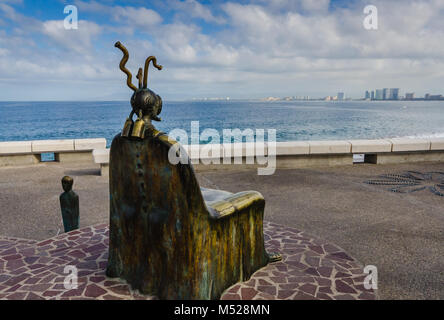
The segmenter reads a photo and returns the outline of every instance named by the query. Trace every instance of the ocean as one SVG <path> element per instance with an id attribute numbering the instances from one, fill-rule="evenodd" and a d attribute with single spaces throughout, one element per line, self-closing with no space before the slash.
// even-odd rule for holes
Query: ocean
<path id="1" fill-rule="evenodd" d="M 164 102 L 161 116 L 163 121 L 154 123 L 156 128 L 167 133 L 176 128 L 186 130 L 190 136 L 191 121 L 199 121 L 200 132 L 207 128 L 215 129 L 222 135 L 222 129 L 276 129 L 276 141 L 368 139 L 399 137 L 444 137 L 444 101 L 347 101 L 335 102 L 313 101 L 281 101 L 273 102 L 251 101 L 232 101 L 202 101 Z M 129 101 L 95 102 L 0 102 L 0 141 L 12 141 L 54 139 L 89 138 L 105 137 L 109 146 L 113 138 L 121 129 L 131 109 Z"/>

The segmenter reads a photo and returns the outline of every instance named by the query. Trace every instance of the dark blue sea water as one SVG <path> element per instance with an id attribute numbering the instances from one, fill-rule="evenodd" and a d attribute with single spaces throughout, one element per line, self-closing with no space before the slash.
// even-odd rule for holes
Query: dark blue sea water
<path id="1" fill-rule="evenodd" d="M 401 101 L 385 101 L 379 102 L 357 101 L 333 102 L 283 102 L 229 101 L 193 102 L 168 102 L 164 102 L 161 116 L 164 121 L 155 124 L 158 129 L 167 133 L 174 128 L 184 129 L 190 134 L 190 121 L 199 121 L 201 132 L 206 128 L 215 128 L 222 136 L 222 129 L 268 129 L 272 128 L 277 130 L 277 141 L 304 140 L 364 139 L 412 136 L 424 137 L 433 136 L 444 137 L 444 102 L 417 101 L 413 102 Z M 0 102 L 0 141 L 6 141 L 105 137 L 109 146 L 114 137 L 121 129 L 130 110 L 129 102 L 115 102 Z"/>

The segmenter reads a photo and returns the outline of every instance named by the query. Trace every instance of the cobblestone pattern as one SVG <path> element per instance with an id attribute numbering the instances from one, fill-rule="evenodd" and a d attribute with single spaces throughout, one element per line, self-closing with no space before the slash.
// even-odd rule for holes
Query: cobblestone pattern
<path id="1" fill-rule="evenodd" d="M 312 237 L 296 229 L 266 222 L 264 226 L 267 250 L 271 252 L 276 251 L 282 253 L 283 260 L 279 262 L 270 264 L 254 273 L 250 280 L 233 286 L 225 291 L 221 299 L 237 299 L 270 300 L 277 299 L 310 300 L 373 300 L 377 297 L 373 290 L 366 290 L 363 285 L 364 279 L 367 275 L 363 273 L 363 266 L 337 246 Z"/>
<path id="2" fill-rule="evenodd" d="M 130 289 L 127 284 L 119 280 L 107 278 L 105 274 L 108 251 L 108 224 L 102 224 L 77 230 L 40 242 L 32 240 L 0 237 L 0 299 L 18 300 L 57 299 L 99 299 L 103 300 L 122 299 L 153 299 L 157 297 L 142 295 Z M 282 252 L 283 261 L 271 264 L 257 271 L 249 281 L 237 284 L 227 289 L 221 299 L 375 299 L 375 294 L 370 290 L 365 290 L 362 284 L 365 276 L 360 265 L 338 247 L 310 237 L 295 229 L 266 222 L 264 226 L 267 250 Z M 64 288 L 64 280 L 67 275 L 64 271 L 66 265 L 76 266 L 78 270 L 78 288 L 69 290 Z"/>

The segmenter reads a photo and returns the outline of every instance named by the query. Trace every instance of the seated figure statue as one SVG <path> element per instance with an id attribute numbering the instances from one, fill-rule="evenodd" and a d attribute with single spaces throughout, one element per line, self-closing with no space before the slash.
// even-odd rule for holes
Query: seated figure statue
<path id="1" fill-rule="evenodd" d="M 161 299 L 218 299 L 225 289 L 237 282 L 247 280 L 254 272 L 268 263 L 280 259 L 279 254 L 267 254 L 264 246 L 263 223 L 265 200 L 259 192 L 247 191 L 234 194 L 224 191 L 200 188 L 190 161 L 186 163 L 171 164 L 168 156 L 170 148 L 179 144 L 154 128 L 150 120 L 157 120 L 162 106 L 161 98 L 145 86 L 149 61 L 153 61 L 155 66 L 159 69 L 154 57 L 149 57 L 145 66 L 145 78 L 142 86 L 141 68 L 138 73 L 139 89 L 131 84 L 131 75 L 125 66 L 129 54 L 119 42 L 115 45 L 124 52 L 120 67 L 128 76 L 128 85 L 135 91 L 130 101 L 133 109 L 122 130 L 113 140 L 110 153 L 109 179 L 110 185 L 110 219 L 109 252 L 107 276 L 123 278 L 134 288 L 143 293 L 154 295 Z M 132 116 L 135 112 L 139 118 L 133 123 Z"/>

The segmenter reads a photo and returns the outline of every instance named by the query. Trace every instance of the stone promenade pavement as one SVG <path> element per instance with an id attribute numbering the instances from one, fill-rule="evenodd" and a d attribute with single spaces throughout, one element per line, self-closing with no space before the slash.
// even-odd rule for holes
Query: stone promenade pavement
<path id="1" fill-rule="evenodd" d="M 198 176 L 201 186 L 237 192 L 244 190 L 256 190 L 262 193 L 266 200 L 265 221 L 292 228 L 317 241 L 334 246 L 353 260 L 341 262 L 358 264 L 346 269 L 359 280 L 358 269 L 365 265 L 375 265 L 378 269 L 378 297 L 382 299 L 444 299 L 444 175 L 444 163 L 419 163 L 417 164 L 381 165 L 359 164 L 344 167 L 279 170 L 272 176 L 257 176 L 257 170 L 199 172 Z M 62 191 L 60 181 L 65 174 L 74 177 L 74 189 L 80 196 L 81 228 L 108 222 L 108 182 L 106 177 L 99 176 L 99 168 L 94 165 L 48 163 L 34 166 L 15 168 L 0 168 L 0 235 L 5 242 L 11 237 L 34 240 L 21 240 L 23 247 L 31 243 L 41 242 L 63 232 L 58 197 Z M 267 277 L 275 276 L 275 291 L 270 288 L 263 292 L 256 289 L 266 284 L 258 278 L 254 282 L 230 289 L 226 294 L 258 297 L 268 294 L 283 297 L 287 294 L 279 290 L 293 286 L 288 278 L 279 280 L 279 272 L 288 270 L 289 266 L 277 264 Z M 343 284 L 351 286 L 355 292 L 340 292 L 336 287 L 337 272 L 332 270 L 326 279 L 331 281 L 330 285 L 331 293 L 324 292 L 333 299 L 349 294 L 355 298 L 367 292 L 360 291 L 360 283 L 340 280 L 339 287 Z M 306 294 L 315 297 L 322 292 L 320 286 L 328 286 L 326 281 L 312 278 L 303 284 L 298 283 L 293 294 L 287 297 L 292 299 Z M 319 260 L 299 256 L 291 261 L 301 260 L 306 267 L 289 270 L 295 273 L 290 277 L 307 277 L 298 272 L 306 272 L 312 262 L 322 268 L 321 261 L 330 254 L 324 247 Z M 0 265 L 4 269 L 8 262 L 4 260 Z M 317 270 L 320 277 L 325 277 Z M 20 281 L 15 284 L 25 285 Z"/>
<path id="2" fill-rule="evenodd" d="M 132 290 L 123 280 L 107 278 L 105 273 L 108 254 L 108 225 L 101 224 L 72 231 L 44 241 L 28 240 L 4 237 L 0 237 L 0 299 L 14 300 L 87 299 L 113 300 L 156 299 L 156 296 L 148 296 Z M 340 248 L 308 235 L 296 229 L 282 226 L 267 222 L 264 226 L 266 246 L 269 251 L 282 253 L 283 260 L 266 266 L 260 269 L 247 281 L 236 284 L 226 290 L 220 299 L 227 300 L 253 299 L 264 300 L 284 299 L 307 300 L 372 300 L 376 298 L 373 290 L 366 290 L 363 284 L 365 276 L 361 265 Z M 73 271 L 64 271 L 67 266 L 76 268 L 78 279 L 77 288 L 66 288 L 64 283 L 66 277 Z"/>

